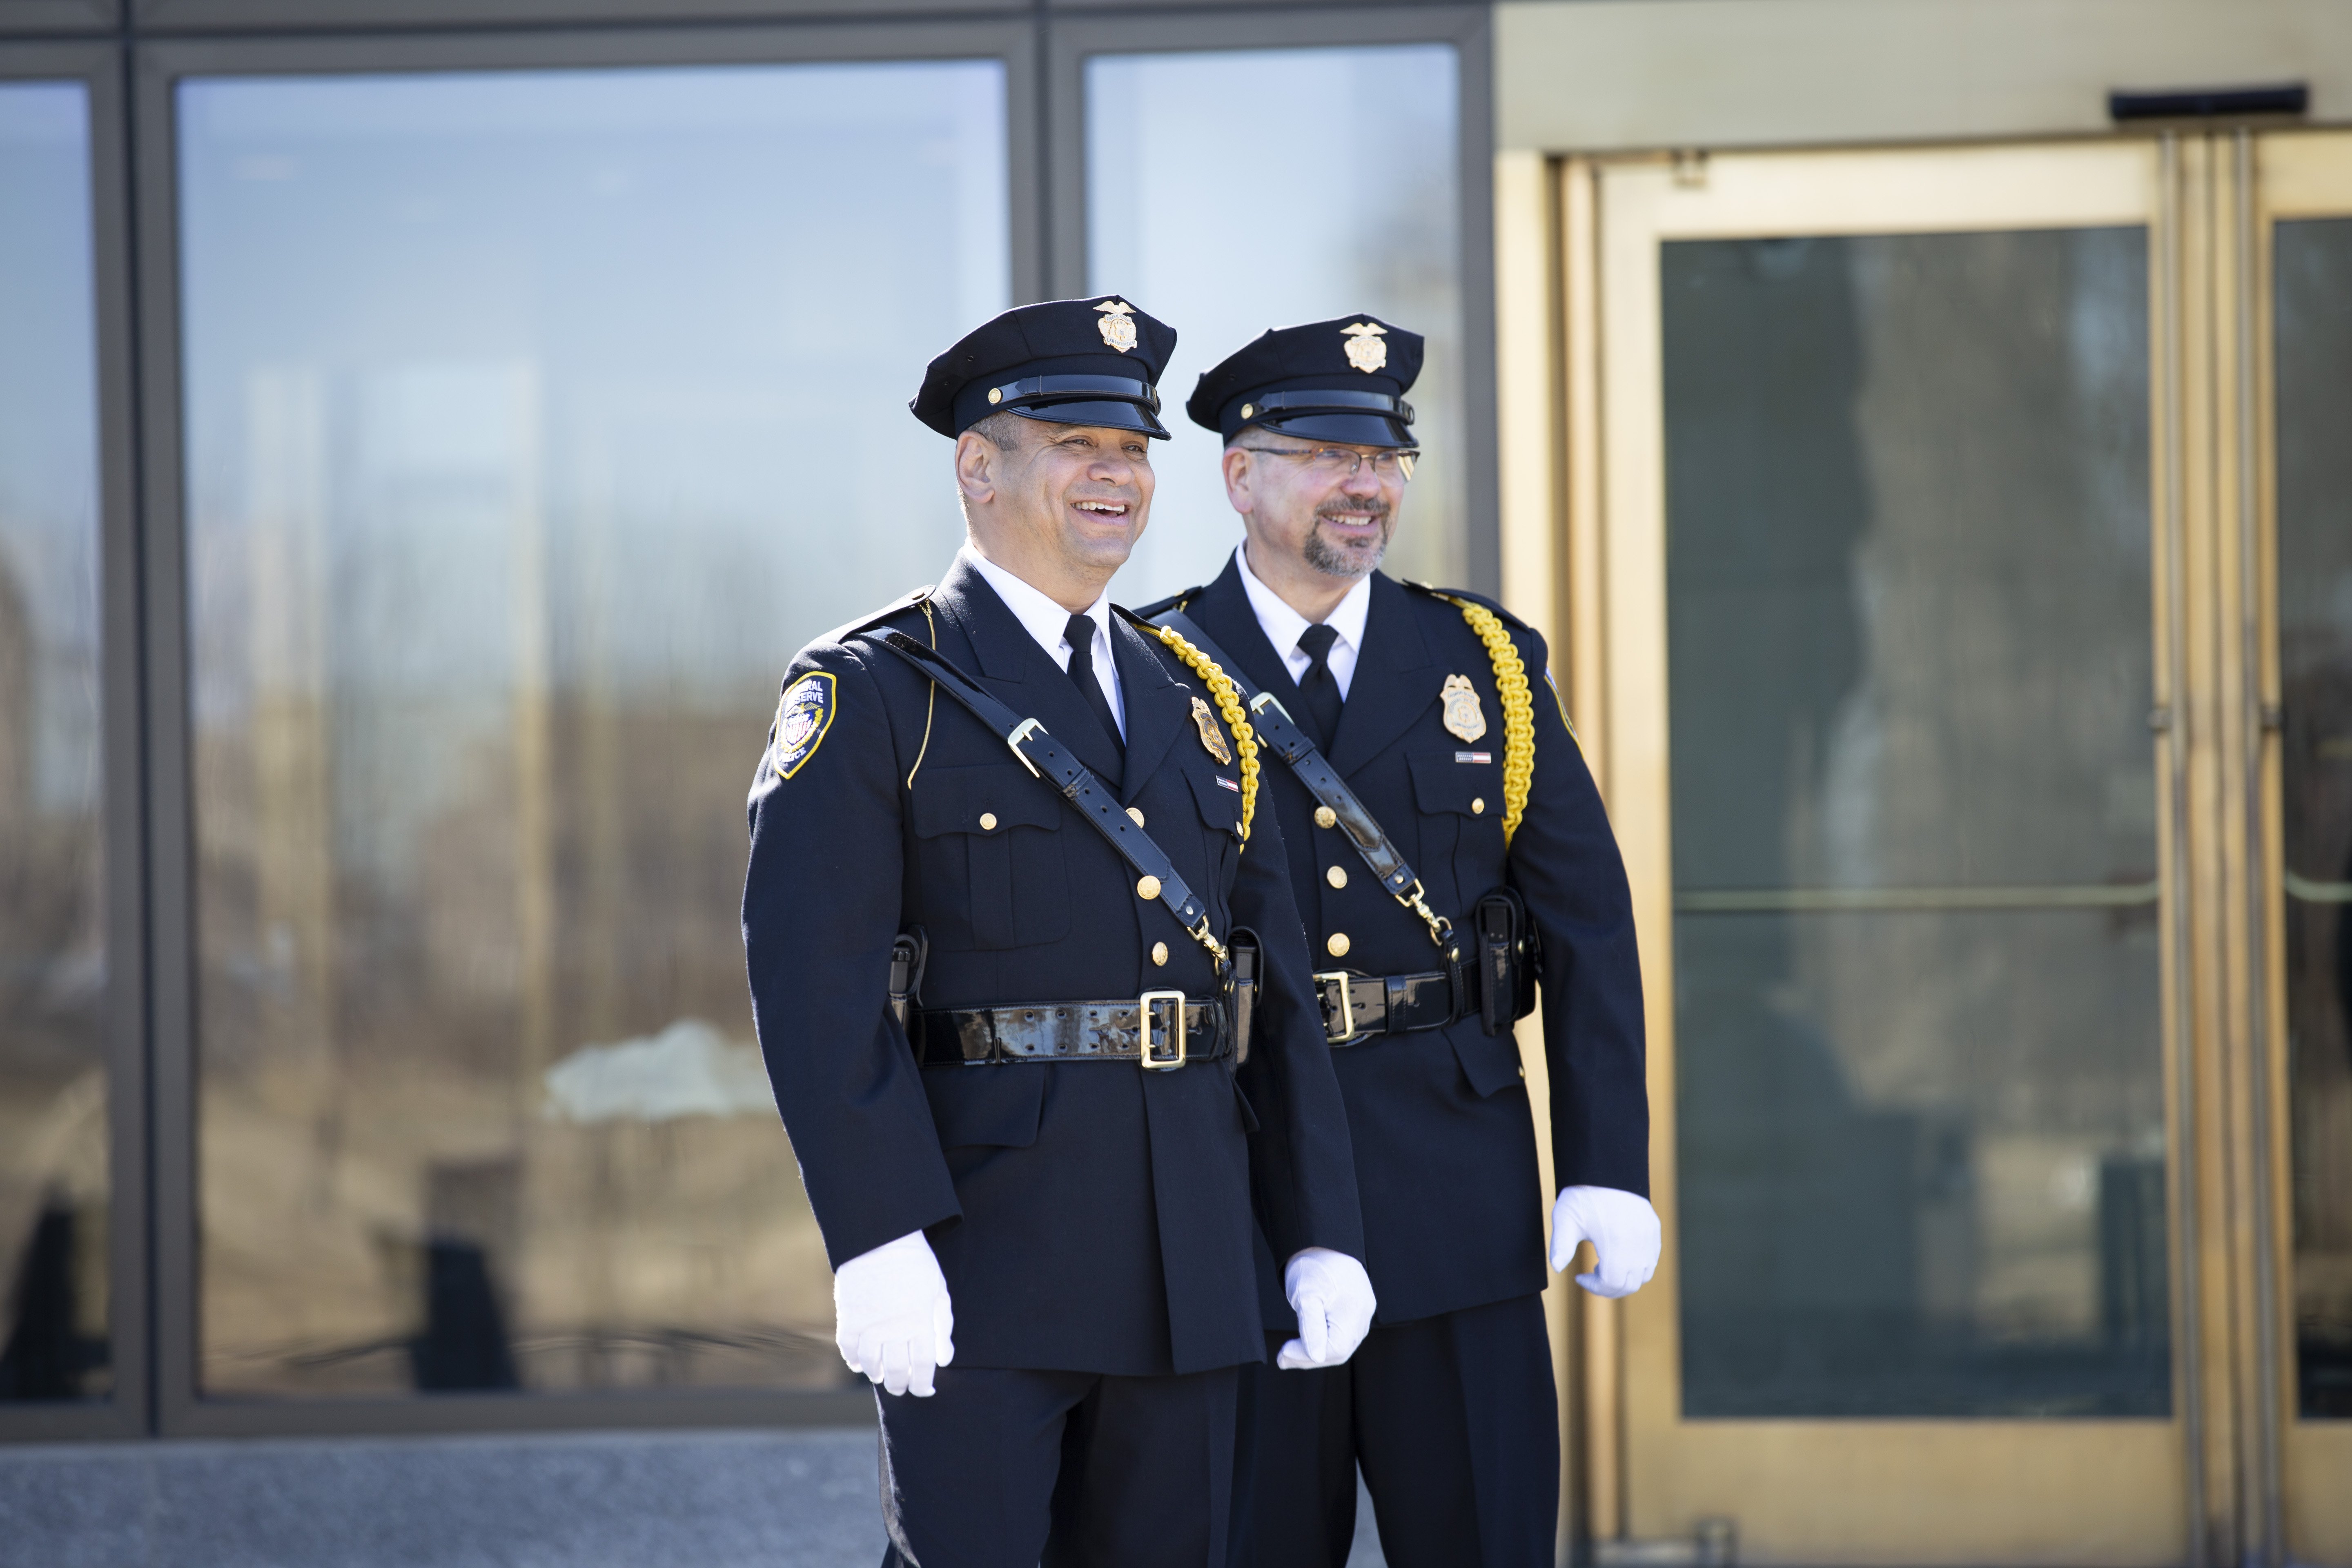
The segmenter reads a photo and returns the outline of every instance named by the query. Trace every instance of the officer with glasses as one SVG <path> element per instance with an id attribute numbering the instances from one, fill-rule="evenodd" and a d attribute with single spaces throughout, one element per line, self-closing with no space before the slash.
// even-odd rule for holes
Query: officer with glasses
<path id="1" fill-rule="evenodd" d="M 1601 1297 L 1632 1293 L 1655 1268 L 1661 1232 L 1649 1202 L 1642 997 L 1630 895 L 1612 833 L 1549 674 L 1544 639 L 1488 597 L 1395 581 L 1378 570 L 1399 521 L 1417 458 L 1408 393 L 1423 360 L 1421 337 L 1361 313 L 1266 332 L 1202 375 L 1186 413 L 1223 438 L 1223 478 L 1246 537 L 1216 580 L 1142 611 L 1210 653 L 1247 695 L 1308 944 L 1351 1131 L 1377 1312 L 1370 1336 L 1344 1367 L 1249 1370 L 1244 1378 L 1233 1563 L 1262 1568 L 1342 1567 L 1352 1538 L 1360 1466 L 1393 1568 L 1550 1564 L 1558 1500 L 1558 1417 L 1544 1315 L 1545 1211 L 1528 1097 L 1511 1026 L 1540 1002 L 1554 1165 L 1549 1263 L 1563 1269 L 1589 1240 L 1598 1261 L 1578 1282 Z M 1271 1257 L 1260 1250 L 1270 1337 L 1284 1332 Z"/>

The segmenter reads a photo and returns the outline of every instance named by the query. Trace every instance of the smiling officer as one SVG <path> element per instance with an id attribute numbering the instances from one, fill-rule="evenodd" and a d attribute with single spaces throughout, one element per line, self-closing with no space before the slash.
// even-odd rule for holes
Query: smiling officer
<path id="1" fill-rule="evenodd" d="M 1276 1568 L 1344 1564 L 1353 1531 L 1358 1466 L 1373 1502 L 1384 1553 L 1394 1568 L 1551 1563 L 1559 1477 L 1557 1408 L 1543 1315 L 1544 1220 L 1530 1110 L 1510 1025 L 1533 1007 L 1538 970 L 1557 1182 L 1550 1262 L 1561 1269 L 1589 1238 L 1599 1264 L 1578 1281 L 1600 1296 L 1630 1294 L 1655 1268 L 1660 1228 L 1648 1201 L 1641 982 L 1627 883 L 1610 827 L 1549 673 L 1544 640 L 1488 598 L 1399 583 L 1379 573 L 1418 456 L 1406 398 L 1423 357 L 1421 337 L 1364 314 L 1267 332 L 1203 375 L 1186 412 L 1224 438 L 1223 479 L 1246 539 L 1217 580 L 1145 612 L 1217 658 L 1251 699 L 1273 814 L 1280 819 L 1351 1127 L 1378 1320 L 1346 1367 L 1247 1375 L 1234 1562 Z"/>
<path id="2" fill-rule="evenodd" d="M 1266 1353 L 1253 1269 L 1253 1189 L 1300 1321 L 1286 1365 L 1344 1362 L 1371 1319 L 1352 1161 L 1277 825 L 1263 805 L 1255 744 L 1234 689 L 1192 648 L 1112 613 L 1103 591 L 1147 525 L 1160 373 L 1176 334 L 1119 298 L 1017 308 L 983 325 L 931 363 L 912 411 L 949 438 L 969 538 L 942 582 L 815 641 L 794 658 L 752 793 L 743 926 L 760 1042 L 835 1276 L 837 1342 L 847 1363 L 879 1384 L 889 1562 L 943 1568 L 1114 1563 L 1222 1565 L 1226 1547 L 1239 1367 Z"/>

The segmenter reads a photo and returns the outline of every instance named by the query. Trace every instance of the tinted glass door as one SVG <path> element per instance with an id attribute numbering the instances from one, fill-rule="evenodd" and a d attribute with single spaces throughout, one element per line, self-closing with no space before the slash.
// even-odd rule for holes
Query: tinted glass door
<path id="1" fill-rule="evenodd" d="M 1601 178 L 1609 642 L 1606 729 L 1612 803 L 1642 905 L 1653 1023 L 1654 1167 L 1672 1240 L 1657 1283 L 1622 1310 L 1622 1457 L 1612 1523 L 1628 1542 L 1732 1534 L 1741 1560 L 1790 1563 L 2168 1563 L 2184 1539 L 2174 1330 L 2164 753 L 2149 715 L 2164 703 L 2151 318 L 2157 163 L 2146 147 L 1779 157 L 1611 168 Z"/>

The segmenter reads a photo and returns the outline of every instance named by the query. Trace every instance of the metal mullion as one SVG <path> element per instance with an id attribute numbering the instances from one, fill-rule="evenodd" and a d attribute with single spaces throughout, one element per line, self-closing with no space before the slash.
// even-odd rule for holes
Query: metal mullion
<path id="1" fill-rule="evenodd" d="M 493 69 L 544 69 L 994 58 L 1005 67 L 1012 278 L 1017 292 L 1039 276 L 1035 26 L 1024 20 L 298 38 L 184 37 L 137 46 L 131 60 L 131 216 L 139 353 L 137 457 L 144 482 L 135 524 L 143 568 L 145 775 L 152 1102 L 154 1429 L 165 1436 L 250 1436 L 741 1425 L 857 1426 L 872 1421 L 872 1401 L 864 1392 L 730 1389 L 313 1401 L 206 1400 L 199 1391 L 194 875 L 189 672 L 174 94 L 188 76 Z"/>
<path id="2" fill-rule="evenodd" d="M 0 80 L 75 80 L 86 93 L 99 483 L 100 774 L 107 964 L 102 1055 L 107 1078 L 108 1193 L 108 1335 L 112 1389 L 107 1399 L 36 1405 L 0 1404 L 0 1442 L 136 1436 L 148 1426 L 147 1082 L 144 1032 L 143 868 L 141 844 L 140 629 L 131 438 L 131 346 L 121 55 L 111 41 L 13 44 L 0 58 Z M 80 5 L 87 26 L 100 8 Z"/>
<path id="3" fill-rule="evenodd" d="M 1502 593 L 1495 338 L 1494 143 L 1490 7 L 1402 6 L 1350 8 L 1344 31 L 1335 31 L 1331 9 L 1256 9 L 1146 16 L 1047 11 L 1048 287 L 1059 297 L 1076 297 L 1087 289 L 1084 76 L 1088 57 L 1105 54 L 1184 53 L 1440 42 L 1456 48 L 1464 433 L 1467 454 L 1465 501 L 1470 588 L 1495 595 Z"/>
<path id="4" fill-rule="evenodd" d="M 2266 874 L 2272 861 L 2270 808 L 2278 729 L 2268 718 L 2277 711 L 2276 683 L 2265 649 L 2273 646 L 2265 612 L 2263 486 L 2267 453 L 2261 416 L 2263 300 L 2267 298 L 2257 228 L 2253 138 L 2242 125 L 2232 133 L 2232 235 L 2236 397 L 2232 435 L 2236 450 L 2239 602 L 2237 605 L 2244 848 L 2242 893 L 2247 941 L 2243 1014 L 2249 1145 L 2243 1162 L 2251 1205 L 2253 1310 L 2251 1543 L 2253 1557 L 2265 1568 L 2276 1568 L 2286 1557 L 2281 1416 L 2283 1368 L 2278 1276 L 2283 1265 L 2273 1188 L 2279 1163 L 2274 1133 L 2271 994 L 2273 897 Z"/>
<path id="5" fill-rule="evenodd" d="M 120 0 L 11 0 L 5 13 L 0 13 L 0 36 L 14 34 L 47 36 L 110 32 L 120 25 Z M 7 69 L 0 70 L 0 79 L 20 76 L 12 58 Z"/>
<path id="6" fill-rule="evenodd" d="M 2162 641 L 2157 672 L 2163 681 L 2153 722 L 2159 728 L 2158 762 L 2166 784 L 2167 1044 L 2171 1056 L 2173 1268 L 2175 1373 L 2182 1430 L 2188 1538 L 2184 1544 L 2188 1568 L 2207 1568 L 2208 1551 L 2201 1311 L 2199 1260 L 2198 1102 L 2195 1053 L 2194 945 L 2190 920 L 2187 719 L 2186 493 L 2182 271 L 2186 241 L 2180 136 L 2168 131 L 2159 140 L 2158 210 L 2153 244 L 2156 424 L 2155 451 L 2158 546 L 2163 578 L 2154 609 Z"/>

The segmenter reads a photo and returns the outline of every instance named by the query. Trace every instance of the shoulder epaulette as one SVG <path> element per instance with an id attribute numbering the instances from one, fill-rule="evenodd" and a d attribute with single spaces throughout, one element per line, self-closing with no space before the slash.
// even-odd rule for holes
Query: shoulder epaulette
<path id="1" fill-rule="evenodd" d="M 815 639 L 818 643 L 840 642 L 928 599 L 936 585 L 927 584 L 901 595 L 876 610 L 848 622 Z"/>
<path id="2" fill-rule="evenodd" d="M 1194 585 L 1160 600 L 1134 610 L 1133 614 L 1141 619 L 1148 621 L 1170 611 L 1182 609 L 1205 591 L 1203 585 Z"/>
<path id="3" fill-rule="evenodd" d="M 1409 579 L 1398 579 L 1402 585 L 1423 595 L 1443 601 L 1469 601 L 1490 610 L 1508 626 L 1520 630 L 1533 630 L 1527 623 L 1493 597 L 1463 589 L 1441 588 Z"/>

